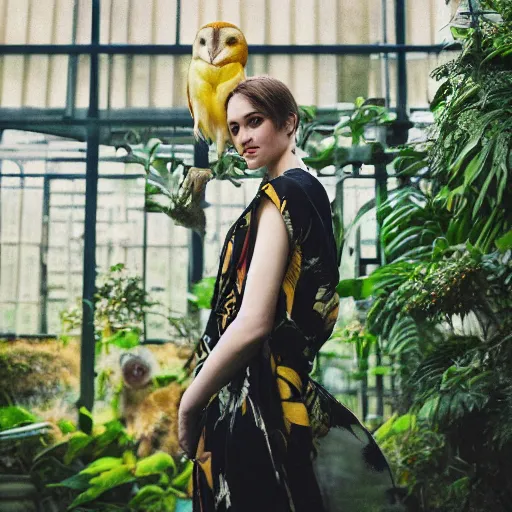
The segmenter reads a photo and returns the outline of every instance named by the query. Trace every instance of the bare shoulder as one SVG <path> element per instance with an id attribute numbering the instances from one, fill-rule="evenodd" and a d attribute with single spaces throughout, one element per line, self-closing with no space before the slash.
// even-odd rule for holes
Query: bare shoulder
<path id="1" fill-rule="evenodd" d="M 271 236 L 281 237 L 287 240 L 287 231 L 280 212 L 277 207 L 268 197 L 264 196 L 260 202 L 257 209 L 256 214 L 257 232 L 259 237 L 260 231 L 271 234 Z"/>

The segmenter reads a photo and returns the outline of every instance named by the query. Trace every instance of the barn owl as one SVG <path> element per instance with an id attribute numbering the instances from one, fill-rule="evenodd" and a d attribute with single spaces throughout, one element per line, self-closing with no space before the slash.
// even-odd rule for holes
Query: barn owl
<path id="1" fill-rule="evenodd" d="M 218 158 L 222 155 L 226 143 L 229 139 L 226 119 L 225 104 L 228 95 L 245 77 L 244 69 L 248 56 L 248 47 L 245 37 L 238 27 L 226 22 L 213 22 L 200 28 L 193 44 L 193 54 L 188 73 L 187 93 L 189 108 L 194 121 L 194 135 L 216 143 Z"/>

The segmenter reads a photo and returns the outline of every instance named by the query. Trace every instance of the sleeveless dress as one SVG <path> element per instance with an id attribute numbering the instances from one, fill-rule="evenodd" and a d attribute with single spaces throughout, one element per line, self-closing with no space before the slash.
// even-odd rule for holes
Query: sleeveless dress
<path id="1" fill-rule="evenodd" d="M 336 511 L 365 512 L 401 510 L 395 503 L 396 491 L 388 464 L 373 438 L 352 413 L 309 376 L 316 353 L 331 334 L 338 314 L 339 299 L 335 289 L 339 279 L 329 200 L 324 188 L 316 178 L 302 169 L 291 169 L 276 178 L 262 183 L 256 196 L 229 230 L 222 250 L 210 316 L 198 350 L 200 359 L 196 371 L 200 371 L 204 360 L 236 316 L 241 304 L 255 240 L 255 214 L 263 196 L 273 202 L 283 217 L 290 241 L 288 264 L 278 300 L 274 326 L 269 336 L 261 344 L 259 352 L 235 378 L 211 399 L 203 413 L 193 475 L 193 512 L 327 512 Z"/>

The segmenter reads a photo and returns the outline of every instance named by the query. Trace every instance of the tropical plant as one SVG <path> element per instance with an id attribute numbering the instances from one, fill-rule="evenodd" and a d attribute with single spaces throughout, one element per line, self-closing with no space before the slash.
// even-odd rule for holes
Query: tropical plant
<path id="1" fill-rule="evenodd" d="M 350 163 L 367 163 L 378 160 L 385 161 L 383 146 L 377 142 L 367 142 L 365 138 L 365 131 L 370 126 L 379 126 L 390 122 L 393 118 L 386 108 L 360 97 L 355 100 L 355 109 L 342 117 L 334 126 L 327 126 L 317 119 L 316 110 L 302 108 L 302 116 L 297 145 L 309 154 L 302 159 L 307 165 L 319 171 L 328 166 L 333 165 L 340 169 Z"/>
<path id="2" fill-rule="evenodd" d="M 476 329 L 470 325 L 456 333 L 453 323 L 457 316 L 453 314 L 449 293 L 440 300 L 440 312 L 430 307 L 432 288 L 412 307 L 420 315 L 412 314 L 393 324 L 411 327 L 409 334 L 389 334 L 388 340 L 401 339 L 402 345 L 395 343 L 394 350 L 402 359 L 400 388 L 401 412 L 419 419 L 407 432 L 383 426 L 377 436 L 394 466 L 398 479 L 420 503 L 419 510 L 473 511 L 482 510 L 508 510 L 511 484 L 508 452 L 512 447 L 512 394 L 512 361 L 511 344 L 512 278 L 511 251 L 504 254 L 495 253 L 482 256 L 478 264 L 473 260 L 466 289 L 474 292 L 476 279 L 479 292 L 478 296 L 458 292 L 455 307 L 462 318 L 479 311 Z M 440 292 L 450 287 L 451 272 L 442 273 L 437 267 L 435 279 L 428 275 L 424 276 L 425 282 Z M 406 296 L 401 298 L 403 311 L 411 300 Z M 394 349 L 389 342 L 386 348 L 390 353 Z M 442 315 L 446 321 L 442 323 L 437 315 Z"/>
<path id="3" fill-rule="evenodd" d="M 162 452 L 157 452 L 147 457 L 137 458 L 135 454 L 135 444 L 119 422 L 115 420 L 93 429 L 95 433 L 89 434 L 78 431 L 73 433 L 65 440 L 39 452 L 34 458 L 31 474 L 40 487 L 45 489 L 44 496 L 52 498 L 60 506 L 59 510 L 130 511 L 165 512 L 174 512 L 178 499 L 185 499 L 192 471 L 192 461 L 175 462 L 171 456 Z"/>
<path id="4" fill-rule="evenodd" d="M 202 204 L 205 187 L 208 181 L 214 178 L 228 180 L 236 186 L 240 186 L 239 179 L 247 175 L 252 175 L 256 173 L 246 170 L 246 162 L 235 152 L 229 150 L 207 168 L 198 168 L 188 164 L 182 159 L 175 156 L 174 152 L 164 154 L 162 140 L 151 138 L 144 144 L 128 145 L 124 147 L 128 152 L 127 161 L 142 164 L 146 173 L 145 206 L 146 211 L 164 213 L 170 217 L 179 225 L 193 229 L 203 236 L 205 232 L 205 217 Z"/>
<path id="5" fill-rule="evenodd" d="M 486 1 L 482 3 L 484 7 L 497 9 L 503 21 L 498 24 L 480 18 L 476 14 L 470 29 L 466 32 L 463 50 L 457 59 L 436 69 L 432 76 L 443 81 L 431 105 L 436 121 L 432 135 L 435 142 L 430 147 L 430 168 L 434 186 L 432 191 L 445 199 L 447 208 L 457 220 L 471 224 L 479 222 L 480 239 L 478 245 L 486 250 L 490 249 L 497 238 L 512 228 L 512 213 L 507 206 L 512 199 L 512 185 L 509 170 L 512 165 L 512 76 L 512 16 L 507 2 Z"/>
<path id="6" fill-rule="evenodd" d="M 463 475 L 468 474 L 469 465 L 455 455 L 445 437 L 435 430 L 425 421 L 413 414 L 408 413 L 401 416 L 395 414 L 374 433 L 375 438 L 386 454 L 394 469 L 397 484 L 408 489 L 408 495 L 404 501 L 409 510 L 424 510 L 435 511 L 462 510 L 446 508 L 446 504 L 450 502 L 461 504 L 466 498 L 469 485 L 469 478 Z"/>
<path id="7" fill-rule="evenodd" d="M 436 121 L 423 148 L 406 147 L 392 165 L 394 172 L 408 179 L 408 184 L 395 192 L 378 210 L 381 243 L 388 263 L 368 277 L 339 283 L 338 291 L 362 298 L 372 297 L 373 302 L 367 318 L 367 328 L 378 337 L 383 351 L 399 362 L 399 411 L 411 420 L 407 429 L 392 428 L 393 421 L 406 422 L 398 417 L 383 427 L 382 444 L 394 465 L 399 481 L 408 487 L 415 509 L 452 511 L 509 510 L 511 469 L 506 454 L 512 447 L 510 392 L 512 388 L 510 338 L 512 303 L 512 213 L 508 206 L 511 200 L 512 94 L 512 10 L 509 2 L 481 2 L 481 9 L 497 8 L 503 21 L 497 24 L 472 11 L 469 29 L 456 32 L 463 42 L 463 51 L 455 60 L 437 69 L 433 75 L 443 81 L 432 105 Z"/>
<path id="8" fill-rule="evenodd" d="M 143 289 L 141 277 L 129 275 L 124 265 L 120 263 L 111 267 L 108 272 L 100 276 L 94 299 L 95 317 L 95 325 L 97 344 L 97 352 L 108 351 L 110 346 L 114 345 L 125 349 L 132 348 L 138 344 L 143 324 L 144 317 L 147 311 L 157 304 L 149 299 L 148 293 Z M 63 332 L 61 338 L 66 341 L 67 335 L 81 325 L 82 317 L 82 309 L 77 299 L 77 304 L 60 313 Z"/>

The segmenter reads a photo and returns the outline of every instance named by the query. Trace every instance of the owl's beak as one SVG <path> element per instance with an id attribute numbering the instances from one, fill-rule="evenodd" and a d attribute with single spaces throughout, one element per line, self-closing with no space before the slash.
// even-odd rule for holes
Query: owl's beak
<path id="1" fill-rule="evenodd" d="M 209 50 L 210 61 L 212 65 L 213 63 L 214 65 L 214 61 L 219 54 L 221 50 L 217 50 L 213 51 L 213 52 Z"/>

